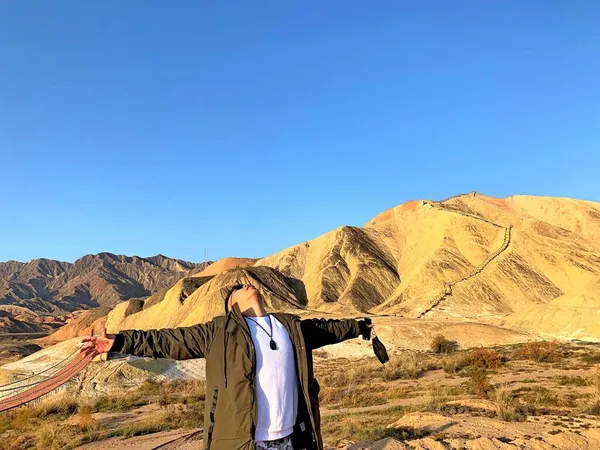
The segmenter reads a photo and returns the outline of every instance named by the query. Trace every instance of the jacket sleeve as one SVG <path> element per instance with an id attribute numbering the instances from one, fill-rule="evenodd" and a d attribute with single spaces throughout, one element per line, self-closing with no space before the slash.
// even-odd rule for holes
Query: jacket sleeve
<path id="1" fill-rule="evenodd" d="M 183 327 L 146 330 L 123 330 L 116 334 L 114 343 L 109 351 L 142 357 L 165 358 L 180 360 L 195 358 L 203 358 L 207 354 L 213 339 L 215 328 L 213 321 L 188 327 Z"/>
<path id="2" fill-rule="evenodd" d="M 306 345 L 312 349 L 316 349 L 326 345 L 336 344 L 349 339 L 355 338 L 361 335 L 365 335 L 367 328 L 364 320 L 346 319 L 306 319 L 301 321 L 301 326 Z"/>

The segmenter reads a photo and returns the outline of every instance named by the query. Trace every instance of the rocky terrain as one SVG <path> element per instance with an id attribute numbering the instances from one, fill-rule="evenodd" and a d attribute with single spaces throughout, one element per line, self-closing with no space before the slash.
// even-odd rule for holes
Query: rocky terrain
<path id="1" fill-rule="evenodd" d="M 550 450 L 600 449 L 600 345 L 587 343 L 558 343 L 546 341 L 459 350 L 436 335 L 422 351 L 390 347 L 391 361 L 384 367 L 370 355 L 368 343 L 356 340 L 314 351 L 315 375 L 321 387 L 319 393 L 323 436 L 326 450 L 509 450 L 513 449 Z M 204 360 L 170 361 L 112 355 L 107 361 L 95 361 L 65 390 L 35 406 L 19 410 L 11 416 L 0 416 L 0 431 L 9 450 L 18 450 L 36 442 L 44 442 L 51 448 L 152 450 L 156 449 L 189 450 L 201 447 L 203 436 L 202 423 L 205 398 L 204 379 Z M 42 370 L 49 365 L 50 349 L 45 349 L 29 357 L 29 369 Z M 75 349 L 75 339 L 57 345 L 54 349 L 64 355 Z M 26 367 L 20 361 L 6 366 L 17 372 Z"/>
<path id="2" fill-rule="evenodd" d="M 209 263 L 198 264 L 169 258 L 159 255 L 150 258 L 130 257 L 105 253 L 94 255 L 87 255 L 72 263 L 63 262 L 46 259 L 38 259 L 25 263 L 14 261 L 0 263 L 0 333 L 47 332 L 62 326 L 76 317 L 73 313 L 102 306 L 104 314 L 122 300 L 147 297 L 159 290 L 169 286 L 182 277 L 203 270 Z"/>

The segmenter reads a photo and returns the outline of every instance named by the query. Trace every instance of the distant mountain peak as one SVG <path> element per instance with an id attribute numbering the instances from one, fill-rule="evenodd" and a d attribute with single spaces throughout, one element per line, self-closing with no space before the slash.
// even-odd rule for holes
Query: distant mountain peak
<path id="1" fill-rule="evenodd" d="M 0 263 L 0 305 L 22 307 L 42 315 L 66 314 L 74 311 L 102 306 L 112 308 L 121 301 L 131 298 L 147 297 L 159 290 L 171 285 L 183 276 L 202 270 L 208 263 L 196 263 L 168 258 L 162 255 L 147 259 L 135 256 L 116 255 L 109 252 L 101 252 L 97 254 L 88 254 L 71 263 L 44 258 L 33 259 L 27 263 L 12 261 Z M 20 329 L 28 332 L 46 329 L 42 324 L 28 324 L 26 329 L 21 320 L 5 321 L 14 333 Z M 0 326 L 0 332 L 8 331 L 5 327 Z M 11 315 L 15 308 L 3 314 Z"/>

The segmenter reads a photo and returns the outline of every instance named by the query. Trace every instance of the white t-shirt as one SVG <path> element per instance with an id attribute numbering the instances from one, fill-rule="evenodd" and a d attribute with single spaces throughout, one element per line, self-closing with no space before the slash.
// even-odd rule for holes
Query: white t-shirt
<path id="1" fill-rule="evenodd" d="M 298 399 L 298 378 L 295 365 L 294 350 L 288 332 L 284 327 L 273 315 L 263 317 L 244 317 L 249 327 L 256 354 L 256 391 L 258 414 L 258 422 L 256 426 L 255 441 L 262 441 L 279 439 L 292 434 L 297 415 Z M 277 346 L 277 350 L 272 350 L 270 346 L 270 338 L 266 332 L 272 333 Z M 260 328 L 254 321 L 258 322 L 266 331 Z M 270 316 L 273 332 L 269 322 Z"/>

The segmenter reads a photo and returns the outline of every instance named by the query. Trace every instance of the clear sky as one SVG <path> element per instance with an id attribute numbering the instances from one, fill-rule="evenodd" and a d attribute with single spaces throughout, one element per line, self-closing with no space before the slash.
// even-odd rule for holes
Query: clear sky
<path id="1" fill-rule="evenodd" d="M 472 190 L 499 197 L 517 194 L 564 196 L 600 201 L 600 3 L 596 0 L 482 1 L 235 1 L 18 1 L 0 0 L 0 260 L 44 257 L 70 261 L 88 253 L 108 252 L 144 256 L 158 254 L 198 261 L 226 256 L 262 257 L 344 225 L 361 225 L 382 211 L 410 199 L 437 199 Z"/>

